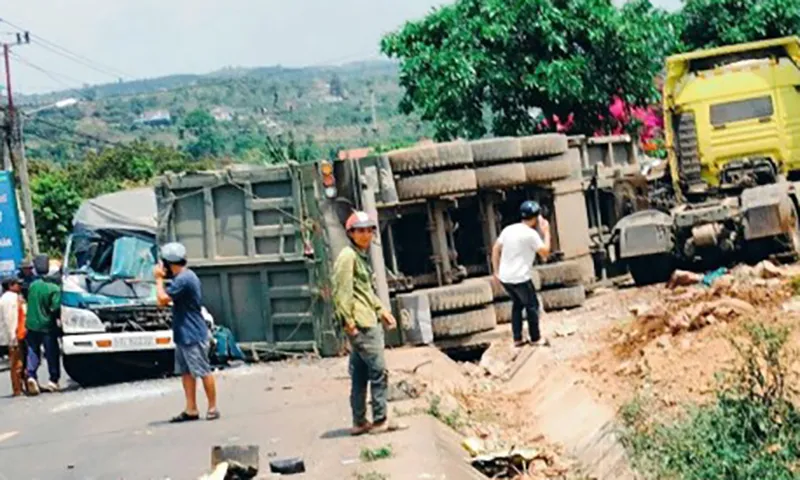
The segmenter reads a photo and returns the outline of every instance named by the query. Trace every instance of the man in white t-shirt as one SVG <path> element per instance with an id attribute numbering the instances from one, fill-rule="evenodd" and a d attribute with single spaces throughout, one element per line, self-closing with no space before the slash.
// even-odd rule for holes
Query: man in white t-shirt
<path id="1" fill-rule="evenodd" d="M 537 202 L 528 200 L 522 203 L 520 210 L 522 221 L 504 228 L 492 249 L 492 258 L 493 274 L 502 284 L 513 302 L 512 315 L 512 331 L 515 345 L 519 347 L 527 344 L 522 338 L 522 310 L 526 311 L 531 342 L 536 346 L 546 343 L 542 340 L 539 328 L 539 304 L 533 283 L 531 271 L 537 254 L 546 258 L 550 252 L 550 230 L 548 221 L 541 216 L 541 208 Z"/>

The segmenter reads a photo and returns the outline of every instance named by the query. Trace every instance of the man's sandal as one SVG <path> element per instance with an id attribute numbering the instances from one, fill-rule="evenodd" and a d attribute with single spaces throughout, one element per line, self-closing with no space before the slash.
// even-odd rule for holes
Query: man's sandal
<path id="1" fill-rule="evenodd" d="M 387 420 L 383 421 L 378 423 L 374 423 L 371 430 L 368 432 L 371 434 L 377 434 L 400 431 L 408 429 L 410 427 L 407 425 L 395 422 L 391 422 Z"/>
<path id="2" fill-rule="evenodd" d="M 181 423 L 199 420 L 199 414 L 189 414 L 184 411 L 178 415 L 170 419 L 170 423 Z"/>

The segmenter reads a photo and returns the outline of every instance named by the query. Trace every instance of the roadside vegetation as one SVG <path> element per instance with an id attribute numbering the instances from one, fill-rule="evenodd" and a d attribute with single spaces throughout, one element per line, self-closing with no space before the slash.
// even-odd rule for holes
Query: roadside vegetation
<path id="1" fill-rule="evenodd" d="M 633 457 L 636 468 L 648 478 L 677 478 L 690 480 L 713 479 L 732 479 L 789 480 L 800 476 L 800 414 L 793 403 L 797 393 L 792 386 L 796 385 L 790 367 L 795 355 L 788 343 L 790 328 L 751 323 L 744 327 L 744 341 L 730 338 L 737 357 L 736 363 L 729 371 L 720 372 L 714 402 L 689 408 L 677 421 L 653 419 L 653 410 L 647 398 L 638 397 L 620 409 L 620 417 L 625 427 L 624 441 Z"/>

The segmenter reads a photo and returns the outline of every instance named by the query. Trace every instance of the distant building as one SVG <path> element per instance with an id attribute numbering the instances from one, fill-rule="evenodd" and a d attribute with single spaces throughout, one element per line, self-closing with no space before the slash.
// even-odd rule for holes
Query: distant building
<path id="1" fill-rule="evenodd" d="M 173 124 L 170 112 L 166 110 L 159 110 L 155 111 L 144 112 L 134 123 L 152 126 L 165 126 Z"/>
<path id="2" fill-rule="evenodd" d="M 367 157 L 373 152 L 373 148 L 354 148 L 356 149 L 340 150 L 338 153 L 338 160 L 359 160 Z"/>
<path id="3" fill-rule="evenodd" d="M 234 116 L 232 110 L 224 107 L 216 107 L 211 110 L 210 114 L 213 116 L 216 121 L 221 122 L 228 122 L 232 121 Z"/>

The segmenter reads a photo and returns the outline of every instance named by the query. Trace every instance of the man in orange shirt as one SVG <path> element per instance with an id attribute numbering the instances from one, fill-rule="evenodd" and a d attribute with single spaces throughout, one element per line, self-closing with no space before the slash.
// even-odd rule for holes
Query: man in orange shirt
<path id="1" fill-rule="evenodd" d="M 0 297 L 0 324 L 3 330 L 3 337 L 8 339 L 10 373 L 13 397 L 23 394 L 23 378 L 25 350 L 24 345 L 25 333 L 25 314 L 21 292 L 21 281 L 15 277 L 10 277 L 3 280 L 2 285 L 3 293 Z"/>

